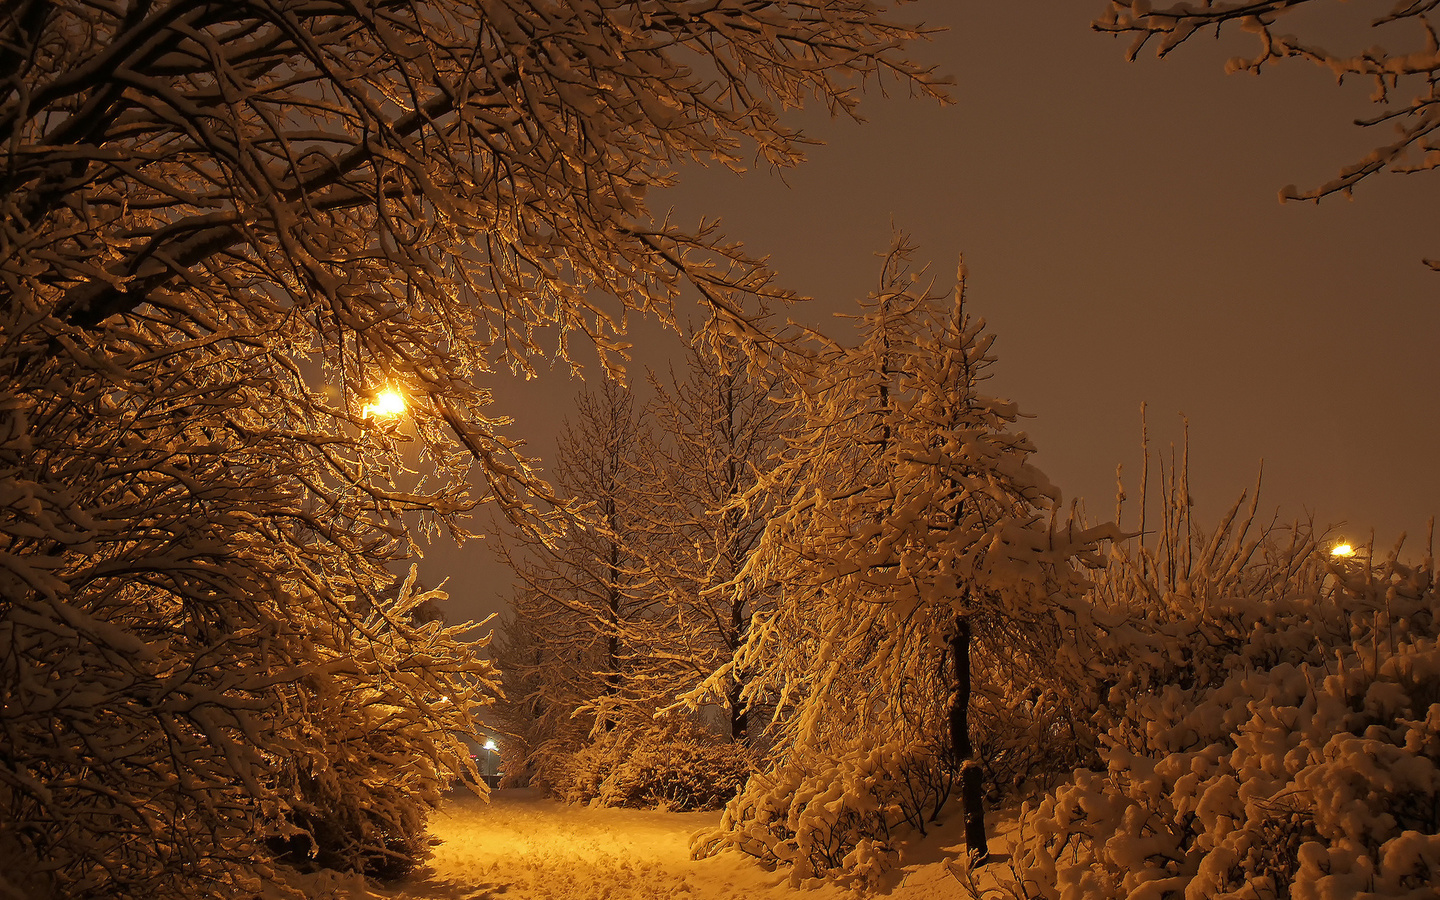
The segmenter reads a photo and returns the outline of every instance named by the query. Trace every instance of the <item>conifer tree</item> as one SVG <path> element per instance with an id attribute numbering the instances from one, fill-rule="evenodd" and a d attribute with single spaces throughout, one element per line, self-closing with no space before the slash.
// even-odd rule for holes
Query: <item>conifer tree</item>
<path id="1" fill-rule="evenodd" d="M 638 509 L 638 481 L 644 472 L 639 456 L 648 444 L 630 391 L 608 380 L 596 391 L 579 395 L 575 417 L 567 419 L 556 451 L 556 484 L 574 514 L 565 533 L 552 537 L 522 530 L 502 546 L 502 555 L 522 582 L 502 649 L 502 660 L 516 667 L 515 678 L 536 667 L 559 666 L 541 677 L 536 687 L 506 702 L 543 703 L 551 724 L 532 736 L 523 765 L 546 783 L 565 790 L 572 756 L 594 731 L 606 732 L 637 716 L 647 718 L 654 709 L 638 710 L 635 693 L 644 694 L 654 624 L 648 615 L 653 602 L 648 575 L 639 555 L 646 522 Z M 519 726 L 525 710 L 506 713 Z"/>
<path id="2" fill-rule="evenodd" d="M 760 489 L 778 496 L 776 511 L 740 577 L 758 583 L 784 583 L 773 610 L 756 619 L 747 643 L 710 683 L 717 690 L 731 670 L 753 672 L 746 692 L 779 698 L 772 763 L 730 806 L 720 832 L 705 839 L 796 862 L 797 877 L 837 869 L 865 872 L 884 864 L 892 831 L 904 818 L 921 830 L 949 794 L 968 735 L 950 733 L 957 686 L 947 656 L 960 633 L 974 635 L 968 674 L 979 692 L 996 696 L 1027 690 L 1059 690 L 1067 666 L 1065 637 L 1082 615 L 1083 581 L 1075 566 L 1108 531 L 1081 532 L 1061 520 L 1061 495 L 1029 460 L 1034 444 L 1014 427 L 1019 414 L 1015 404 L 984 395 L 993 338 L 965 307 L 963 270 L 953 298 L 922 290 L 903 237 L 885 258 L 879 290 L 860 304 L 858 345 L 825 342 L 792 392 L 796 433 Z M 976 745 L 994 748 L 1019 735 L 991 733 Z M 986 728 L 1014 727 L 991 715 Z"/>

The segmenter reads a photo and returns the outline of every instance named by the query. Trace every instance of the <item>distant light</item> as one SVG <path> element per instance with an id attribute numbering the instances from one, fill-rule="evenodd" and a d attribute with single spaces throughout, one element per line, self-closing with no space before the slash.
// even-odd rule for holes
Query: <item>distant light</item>
<path id="1" fill-rule="evenodd" d="M 365 416 L 388 417 L 401 415 L 406 411 L 407 405 L 404 396 L 392 388 L 386 388 L 378 393 L 373 401 L 367 404 L 363 409 Z"/>
<path id="2" fill-rule="evenodd" d="M 1354 547 L 1347 543 L 1341 543 L 1333 546 L 1330 552 L 1333 557 L 1342 558 L 1349 558 L 1354 556 L 1356 552 Z"/>
<path id="3" fill-rule="evenodd" d="M 450 697 L 443 695 L 439 698 L 439 702 L 443 704 L 449 702 Z"/>
<path id="4" fill-rule="evenodd" d="M 484 744 L 484 749 L 491 751 L 494 751 L 498 749 L 496 744 L 493 739 L 487 739 Z"/>

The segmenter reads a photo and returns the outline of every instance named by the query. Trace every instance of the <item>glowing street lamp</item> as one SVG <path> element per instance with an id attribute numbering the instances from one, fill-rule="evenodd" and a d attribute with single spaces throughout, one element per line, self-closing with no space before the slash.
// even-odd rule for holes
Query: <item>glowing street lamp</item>
<path id="1" fill-rule="evenodd" d="M 482 775 L 490 787 L 494 788 L 498 780 L 496 757 L 497 747 L 496 742 L 492 739 L 488 739 L 483 743 L 483 748 L 486 752 L 485 766 Z"/>
<path id="2" fill-rule="evenodd" d="M 1338 559 L 1346 559 L 1354 557 L 1356 553 L 1355 547 L 1348 543 L 1342 542 L 1333 546 L 1330 551 L 1331 556 Z"/>
<path id="3" fill-rule="evenodd" d="M 364 406 L 363 411 L 365 415 L 378 418 L 389 418 L 401 415 L 406 411 L 407 405 L 404 396 L 398 391 L 393 388 L 386 388 L 376 394 L 374 400 Z"/>

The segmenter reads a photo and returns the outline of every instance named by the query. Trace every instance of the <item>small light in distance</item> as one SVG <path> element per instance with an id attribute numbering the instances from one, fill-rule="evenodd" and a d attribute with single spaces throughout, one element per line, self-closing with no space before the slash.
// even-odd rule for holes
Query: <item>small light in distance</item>
<path id="1" fill-rule="evenodd" d="M 487 739 L 483 745 L 485 750 L 493 751 L 497 750 L 497 745 L 493 739 Z"/>
<path id="2" fill-rule="evenodd" d="M 403 395 L 393 388 L 386 388 L 378 393 L 373 400 L 364 407 L 364 415 L 378 417 L 388 417 L 399 416 L 406 411 L 407 405 Z"/>
<path id="3" fill-rule="evenodd" d="M 1349 558 L 1354 556 L 1356 552 L 1354 547 L 1348 543 L 1339 543 L 1332 547 L 1330 552 L 1333 557 L 1340 558 Z"/>

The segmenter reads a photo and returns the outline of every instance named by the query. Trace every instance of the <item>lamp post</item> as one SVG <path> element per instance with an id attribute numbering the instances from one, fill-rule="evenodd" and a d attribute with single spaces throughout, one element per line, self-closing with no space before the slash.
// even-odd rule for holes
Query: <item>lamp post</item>
<path id="1" fill-rule="evenodd" d="M 482 775 L 488 786 L 494 789 L 498 784 L 498 776 L 496 756 L 497 746 L 493 739 L 487 739 L 482 747 L 486 752 L 485 766 Z"/>

